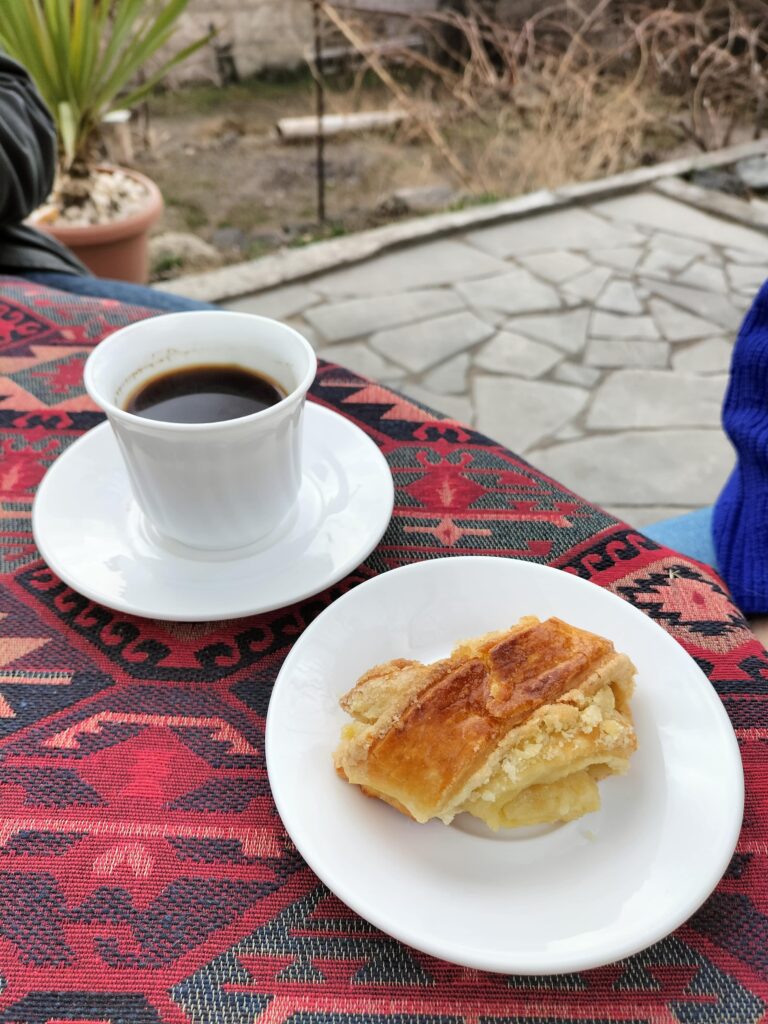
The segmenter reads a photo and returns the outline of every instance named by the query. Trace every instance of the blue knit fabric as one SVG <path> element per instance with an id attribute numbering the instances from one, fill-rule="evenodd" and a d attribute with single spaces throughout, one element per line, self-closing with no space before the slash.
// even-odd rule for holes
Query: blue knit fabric
<path id="1" fill-rule="evenodd" d="M 712 527 L 719 569 L 730 588 L 736 602 L 745 614 L 768 612 L 768 281 L 761 289 L 742 325 L 733 353 L 730 380 L 723 408 L 723 426 L 736 450 L 737 463 L 715 506 Z"/>

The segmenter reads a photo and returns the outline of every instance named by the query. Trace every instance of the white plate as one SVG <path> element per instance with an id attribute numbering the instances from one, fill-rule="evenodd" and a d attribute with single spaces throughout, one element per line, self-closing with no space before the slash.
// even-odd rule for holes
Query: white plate
<path id="1" fill-rule="evenodd" d="M 726 712 L 708 681 L 680 645 L 641 612 L 609 592 L 572 575 L 522 561 L 484 557 L 456 557 L 411 565 L 383 574 L 345 594 L 319 616 L 296 642 L 278 677 L 269 708 L 266 733 L 268 774 L 279 813 L 297 848 L 320 879 L 354 910 L 387 933 L 427 953 L 470 967 L 521 974 L 549 974 L 593 968 L 643 949 L 675 929 L 697 909 L 722 876 L 737 841 L 743 811 L 743 775 L 737 743 Z M 331 757 L 346 717 L 336 702 L 367 668 L 397 656 L 430 661 L 447 655 L 456 641 L 510 625 L 523 615 L 554 616 L 609 637 L 638 666 L 637 689 L 633 702 L 639 746 L 627 775 L 601 781 L 602 809 L 575 822 L 553 827 L 493 833 L 465 814 L 448 827 L 434 821 L 421 826 L 337 778 Z"/>
<path id="2" fill-rule="evenodd" d="M 39 487 L 33 509 L 33 535 L 43 558 L 59 577 L 80 593 L 108 607 L 133 614 L 172 621 L 201 621 L 227 619 L 274 610 L 316 594 L 345 576 L 365 559 L 383 535 L 391 517 L 394 493 L 391 472 L 377 447 L 360 429 L 342 417 L 315 404 L 307 403 L 304 420 L 303 481 L 296 513 L 275 537 L 228 555 L 199 553 L 159 542 L 133 500 L 124 464 L 109 424 L 101 424 L 79 439 L 55 461 Z"/>

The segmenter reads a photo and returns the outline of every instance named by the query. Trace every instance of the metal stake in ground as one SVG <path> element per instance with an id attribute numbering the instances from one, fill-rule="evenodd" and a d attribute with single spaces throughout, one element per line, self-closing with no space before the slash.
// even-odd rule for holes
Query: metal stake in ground
<path id="1" fill-rule="evenodd" d="M 312 0 L 313 16 L 314 58 L 314 73 L 317 127 L 316 134 L 316 175 L 317 197 L 317 216 L 320 224 L 324 224 L 326 219 L 325 186 L 326 182 L 324 152 L 324 130 L 325 96 L 323 74 L 323 55 L 319 0 Z"/>

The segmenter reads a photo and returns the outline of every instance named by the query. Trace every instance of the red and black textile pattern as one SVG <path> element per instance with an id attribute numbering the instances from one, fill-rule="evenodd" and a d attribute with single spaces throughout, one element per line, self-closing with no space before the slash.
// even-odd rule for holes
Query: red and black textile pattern
<path id="1" fill-rule="evenodd" d="M 570 1021 L 705 1024 L 757 1024 L 768 1016 L 768 659 L 714 573 L 656 544 L 568 491 L 489 439 L 333 365 L 322 365 L 311 397 L 361 426 L 380 445 L 396 480 L 396 506 L 391 526 L 375 552 L 355 573 L 322 595 L 271 614 L 211 625 L 174 625 L 133 618 L 96 606 L 61 583 L 40 560 L 30 533 L 31 498 L 46 469 L 67 445 L 102 418 L 82 389 L 82 363 L 90 348 L 110 331 L 150 312 L 108 301 L 79 298 L 6 277 L 0 280 L 0 1024 L 74 1022 L 158 1024 L 541 1024 Z M 303 627 L 340 593 L 378 572 L 411 561 L 478 552 L 520 557 L 556 566 L 609 588 L 653 617 L 693 655 L 722 697 L 739 736 L 747 778 L 747 812 L 738 850 L 719 889 L 682 929 L 642 954 L 597 971 L 550 978 L 504 977 L 454 967 L 404 947 L 360 920 L 321 886 L 293 849 L 272 804 L 264 763 L 263 727 L 271 686 L 284 657 Z"/>

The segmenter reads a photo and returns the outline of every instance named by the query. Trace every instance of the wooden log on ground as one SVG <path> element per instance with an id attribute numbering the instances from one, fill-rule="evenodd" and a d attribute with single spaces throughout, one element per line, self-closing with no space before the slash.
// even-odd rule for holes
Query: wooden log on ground
<path id="1" fill-rule="evenodd" d="M 408 113 L 401 109 L 382 111 L 366 111 L 344 114 L 329 114 L 324 117 L 322 123 L 322 133 L 324 137 L 330 137 L 361 132 L 386 130 L 399 124 L 408 118 Z M 303 141 L 315 138 L 318 134 L 318 119 L 314 116 L 281 118 L 276 124 L 276 130 L 281 139 L 286 142 Z"/>

